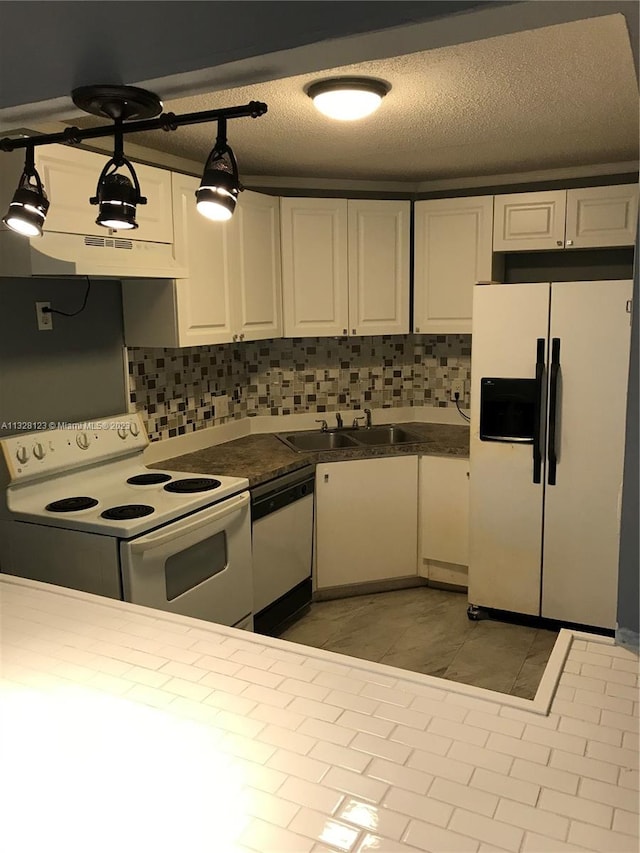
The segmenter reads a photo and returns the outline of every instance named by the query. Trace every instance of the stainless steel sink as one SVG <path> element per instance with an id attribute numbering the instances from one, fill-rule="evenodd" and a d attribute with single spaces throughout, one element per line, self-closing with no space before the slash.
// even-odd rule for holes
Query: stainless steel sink
<path id="1" fill-rule="evenodd" d="M 361 429 L 355 431 L 354 437 L 358 443 L 369 445 L 395 445 L 399 444 L 417 442 L 421 440 L 419 437 L 401 427 L 394 425 L 384 425 Z"/>
<path id="2" fill-rule="evenodd" d="M 297 451 L 317 451 L 349 448 L 353 448 L 358 446 L 357 442 L 353 440 L 351 436 L 343 432 L 331 431 L 323 432 L 319 430 L 305 431 L 287 434 L 278 434 L 277 436 L 284 444 Z"/>
<path id="3" fill-rule="evenodd" d="M 421 441 L 420 437 L 396 425 L 382 425 L 369 428 L 338 431 L 334 430 L 326 431 L 316 430 L 277 434 L 277 438 L 290 448 L 297 451 L 320 451 L 368 446 L 388 446 Z"/>

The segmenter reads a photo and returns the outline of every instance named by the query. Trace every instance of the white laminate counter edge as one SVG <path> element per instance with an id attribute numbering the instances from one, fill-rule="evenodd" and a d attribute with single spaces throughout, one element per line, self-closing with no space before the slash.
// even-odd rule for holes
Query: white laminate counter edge
<path id="1" fill-rule="evenodd" d="M 45 590 L 50 594 L 82 601 L 121 612 L 128 612 L 154 619 L 200 630 L 213 635 L 240 638 L 244 641 L 268 648 L 276 648 L 309 658 L 348 667 L 353 670 L 360 670 L 372 675 L 408 682 L 412 685 L 445 691 L 454 696 L 459 695 L 540 715 L 547 715 L 561 675 L 565 661 L 574 639 L 613 645 L 615 641 L 610 638 L 567 629 L 561 630 L 534 698 L 530 700 L 432 676 L 416 673 L 379 663 L 361 660 L 334 652 L 299 645 L 288 641 L 250 633 L 205 621 L 170 613 L 74 590 L 11 576 L 0 575 L 0 595 L 3 584 L 37 590 Z"/>

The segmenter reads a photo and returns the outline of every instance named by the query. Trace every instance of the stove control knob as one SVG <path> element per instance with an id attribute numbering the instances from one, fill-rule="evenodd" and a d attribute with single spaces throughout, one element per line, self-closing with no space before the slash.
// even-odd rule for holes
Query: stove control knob
<path id="1" fill-rule="evenodd" d="M 130 427 L 130 431 L 133 437 L 137 437 L 138 436 L 140 431 L 138 423 L 135 420 L 131 422 Z"/>
<path id="2" fill-rule="evenodd" d="M 41 443 L 36 443 L 33 448 L 33 454 L 36 459 L 42 460 L 46 454 L 46 451 L 44 447 Z"/>
<path id="3" fill-rule="evenodd" d="M 29 457 L 29 452 L 27 448 L 21 445 L 16 452 L 16 458 L 20 464 L 25 464 Z"/>
<path id="4" fill-rule="evenodd" d="M 120 439 L 124 440 L 127 438 L 128 430 L 125 426 L 119 426 L 117 430 L 117 434 Z"/>
<path id="5" fill-rule="evenodd" d="M 85 432 L 82 432 L 77 435 L 76 439 L 76 443 L 78 447 L 82 450 L 88 449 L 89 445 L 89 438 Z"/>

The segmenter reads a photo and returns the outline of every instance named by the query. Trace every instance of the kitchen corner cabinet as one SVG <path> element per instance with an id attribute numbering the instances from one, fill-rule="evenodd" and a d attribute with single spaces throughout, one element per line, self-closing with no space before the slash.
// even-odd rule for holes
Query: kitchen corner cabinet
<path id="1" fill-rule="evenodd" d="M 148 199 L 147 205 L 138 205 L 136 217 L 139 229 L 114 231 L 94 223 L 98 213 L 98 207 L 90 205 L 89 198 L 95 196 L 99 176 L 110 155 L 55 144 L 35 148 L 35 164 L 51 204 L 44 227 L 45 232 L 54 232 L 80 234 L 105 238 L 114 233 L 129 240 L 138 240 L 169 244 L 173 242 L 172 208 L 171 203 L 171 172 L 142 164 L 135 164 L 135 170 L 139 180 L 142 195 Z"/>
<path id="2" fill-rule="evenodd" d="M 409 293 L 410 203 L 405 201 L 329 199 L 317 198 L 281 198 L 282 232 L 282 272 L 285 337 L 399 334 L 409 332 Z"/>
<path id="3" fill-rule="evenodd" d="M 422 456 L 419 462 L 419 549 L 418 574 L 433 581 L 461 586 L 467 586 L 469 554 L 468 550 L 469 504 L 469 459 L 456 457 Z"/>
<path id="4" fill-rule="evenodd" d="M 416 575 L 417 537 L 417 487 L 418 465 L 417 456 L 400 456 L 319 464 L 316 469 L 316 581 L 318 590 L 347 585 Z"/>
<path id="5" fill-rule="evenodd" d="M 493 196 L 472 197 L 419 201 L 415 203 L 414 228 L 414 332 L 424 334 L 471 333 L 473 287 L 478 282 L 492 280 L 492 242 Z"/>
<path id="6" fill-rule="evenodd" d="M 527 193 L 495 195 L 493 250 L 502 252 L 630 246 L 635 244 L 638 209 L 638 184 L 632 184 Z"/>
<path id="7" fill-rule="evenodd" d="M 123 282 L 125 342 L 128 346 L 179 347 L 219 344 L 239 340 L 250 340 L 279 337 L 282 333 L 278 198 L 245 191 L 240 196 L 233 218 L 227 222 L 211 222 L 196 211 L 195 192 L 200 182 L 196 178 L 174 173 L 172 177 L 176 260 L 189 269 L 189 278 L 173 280 L 140 280 Z"/>

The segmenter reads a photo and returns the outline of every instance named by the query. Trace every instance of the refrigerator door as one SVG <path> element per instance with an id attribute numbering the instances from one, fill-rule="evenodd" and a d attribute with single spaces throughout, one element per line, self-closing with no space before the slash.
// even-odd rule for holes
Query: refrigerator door
<path id="1" fill-rule="evenodd" d="M 472 375 L 470 453 L 470 526 L 469 601 L 476 605 L 528 614 L 539 614 L 540 603 L 543 481 L 534 459 L 543 436 L 536 436 L 537 442 L 481 441 L 480 436 L 481 379 L 488 377 L 536 379 L 536 363 L 542 381 L 548 331 L 550 284 L 545 284 L 477 285 L 474 292 L 472 347 L 473 354 Z"/>
<path id="2" fill-rule="evenodd" d="M 550 418 L 553 412 L 555 396 L 555 445 L 547 448 L 548 457 L 556 457 L 555 484 L 546 484 L 543 561 L 542 615 L 549 618 L 612 629 L 616 621 L 620 510 L 622 486 L 630 338 L 630 315 L 627 310 L 632 294 L 632 281 L 554 282 L 551 287 L 551 346 L 558 354 L 556 393 L 550 396 Z M 547 481 L 552 472 L 547 464 Z"/>

